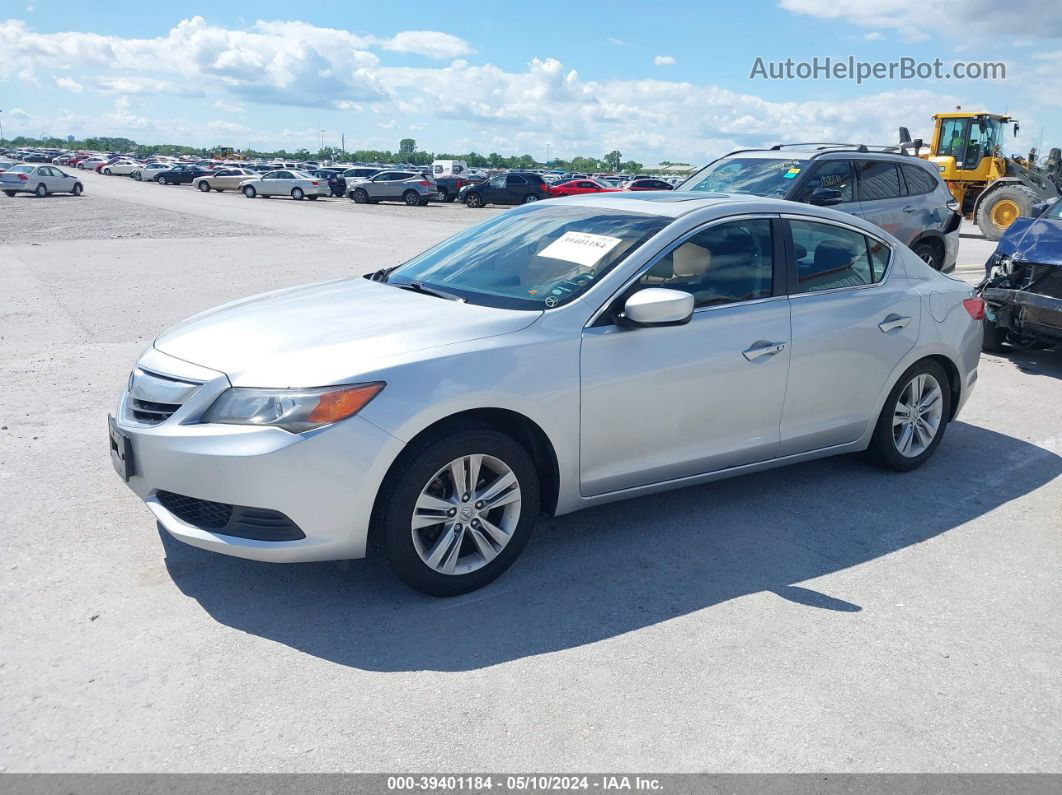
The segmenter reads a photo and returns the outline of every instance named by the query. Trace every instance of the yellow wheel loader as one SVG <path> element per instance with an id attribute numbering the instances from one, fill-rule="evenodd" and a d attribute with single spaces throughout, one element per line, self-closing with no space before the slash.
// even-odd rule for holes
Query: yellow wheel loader
<path id="1" fill-rule="evenodd" d="M 964 217 L 975 222 L 988 240 L 997 240 L 1017 217 L 1032 215 L 1034 205 L 1057 198 L 1062 192 L 1062 154 L 1058 148 L 1051 149 L 1047 158 L 1040 158 L 1034 148 L 1026 158 L 1003 155 L 1001 148 L 1006 125 L 1013 125 L 1013 134 L 1017 134 L 1019 127 L 1017 119 L 999 114 L 964 112 L 960 110 L 934 115 L 934 133 L 927 152 L 919 151 L 924 147 L 921 138 L 913 142 L 906 127 L 900 127 L 900 145 L 935 164 L 961 209 Z"/>

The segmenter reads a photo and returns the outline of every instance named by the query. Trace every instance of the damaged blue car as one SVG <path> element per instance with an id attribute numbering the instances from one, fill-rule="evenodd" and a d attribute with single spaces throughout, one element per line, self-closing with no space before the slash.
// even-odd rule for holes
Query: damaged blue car
<path id="1" fill-rule="evenodd" d="M 987 352 L 1002 352 L 1007 345 L 1020 348 L 1041 345 L 1048 347 L 1062 347 L 1062 199 L 1037 207 L 1034 217 L 1017 218 L 999 240 L 996 249 L 986 264 L 986 277 L 977 288 L 985 304 L 983 350 Z"/>

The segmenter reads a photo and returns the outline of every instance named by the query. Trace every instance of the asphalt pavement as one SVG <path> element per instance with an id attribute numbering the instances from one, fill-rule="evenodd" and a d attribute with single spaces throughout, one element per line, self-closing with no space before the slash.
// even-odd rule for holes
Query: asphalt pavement
<path id="1" fill-rule="evenodd" d="M 0 200 L 0 494 L 0 769 L 8 771 L 653 771 L 1060 771 L 1062 724 L 1062 353 L 1041 350 L 983 357 L 978 387 L 931 462 L 913 474 L 884 473 L 857 456 L 836 458 L 542 520 L 522 558 L 505 577 L 482 591 L 445 601 L 414 594 L 370 562 L 274 565 L 227 558 L 182 545 L 158 531 L 150 513 L 110 469 L 105 421 L 138 354 L 164 327 L 196 311 L 254 292 L 390 266 L 495 211 L 452 205 L 362 207 L 343 199 L 302 202 L 245 198 L 88 174 L 86 196 Z M 993 245 L 970 235 L 962 240 L 957 276 L 974 281 Z"/>

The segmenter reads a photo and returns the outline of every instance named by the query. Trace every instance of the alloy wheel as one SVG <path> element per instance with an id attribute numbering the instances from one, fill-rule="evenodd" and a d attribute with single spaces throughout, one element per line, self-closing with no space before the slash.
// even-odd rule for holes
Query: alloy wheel
<path id="1" fill-rule="evenodd" d="M 916 458 L 927 450 L 938 433 L 943 415 L 943 394 L 940 384 L 934 376 L 928 373 L 918 373 L 897 396 L 893 419 L 893 440 L 898 452 L 907 458 Z"/>
<path id="2" fill-rule="evenodd" d="M 509 542 L 518 525 L 521 514 L 521 491 L 519 482 L 513 470 L 502 460 L 485 454 L 471 454 L 456 459 L 439 469 L 420 492 L 411 519 L 411 530 L 414 547 L 422 562 L 435 572 L 450 575 L 468 574 L 485 566 L 497 557 Z"/>

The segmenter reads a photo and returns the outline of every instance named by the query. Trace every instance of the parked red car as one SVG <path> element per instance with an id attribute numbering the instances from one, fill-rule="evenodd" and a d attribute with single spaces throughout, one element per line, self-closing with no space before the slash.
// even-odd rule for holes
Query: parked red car
<path id="1" fill-rule="evenodd" d="M 618 189 L 589 178 L 568 180 L 549 187 L 549 198 L 605 192 L 616 192 Z"/>

